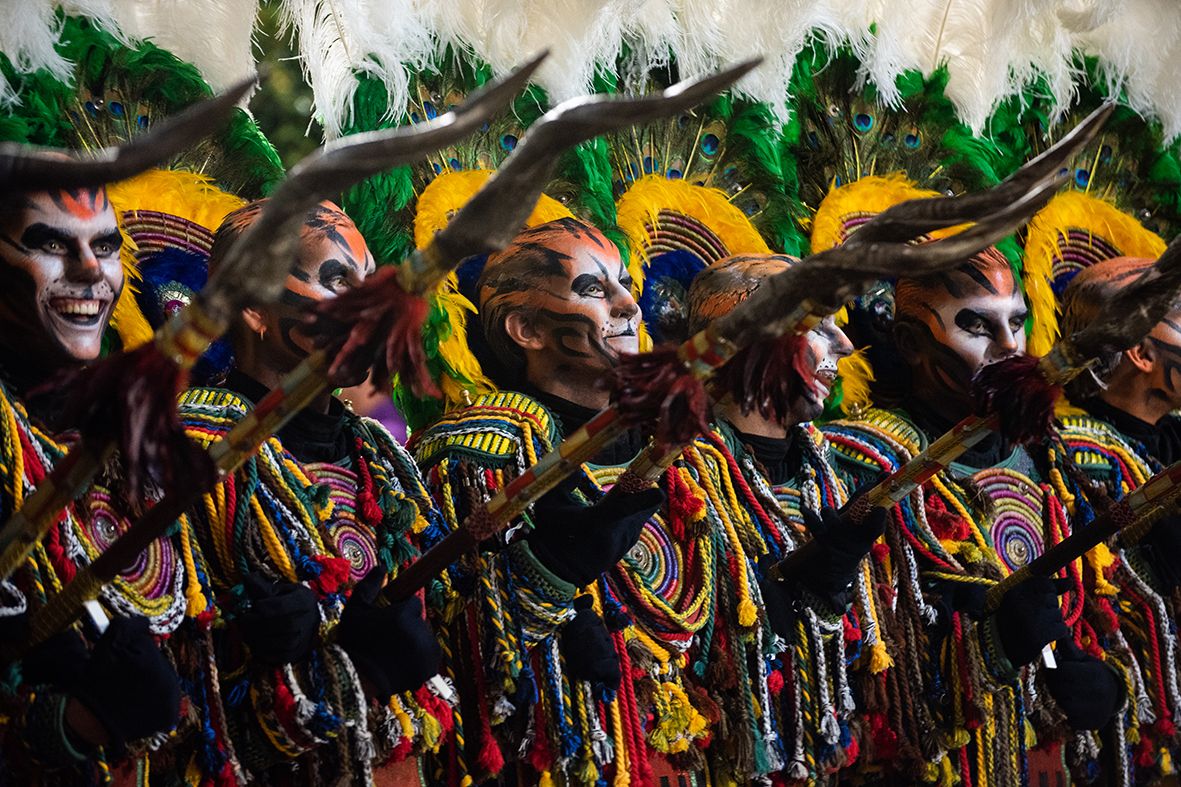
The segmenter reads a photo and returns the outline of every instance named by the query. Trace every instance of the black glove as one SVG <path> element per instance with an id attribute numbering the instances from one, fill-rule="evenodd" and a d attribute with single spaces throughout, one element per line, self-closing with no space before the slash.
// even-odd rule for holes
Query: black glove
<path id="1" fill-rule="evenodd" d="M 422 617 L 422 607 L 417 595 L 381 608 L 376 605 L 386 570 L 379 566 L 374 568 L 355 586 L 342 614 L 338 629 L 340 644 L 348 654 L 361 674 L 371 685 L 378 700 L 385 704 L 393 694 L 417 689 L 439 671 L 440 651 L 433 631 Z"/>
<path id="2" fill-rule="evenodd" d="M 950 635 L 952 628 L 952 615 L 957 612 L 965 614 L 974 620 L 980 620 L 985 616 L 986 586 L 978 583 L 946 580 L 938 580 L 926 583 L 928 601 L 936 611 L 936 621 L 933 628 L 936 637 L 940 638 Z"/>
<path id="3" fill-rule="evenodd" d="M 1140 542 L 1140 546 L 1142 553 L 1151 566 L 1166 593 L 1170 593 L 1181 584 L 1181 516 L 1173 515 L 1163 518 L 1153 526 Z"/>
<path id="4" fill-rule="evenodd" d="M 764 578 L 759 581 L 762 598 L 770 627 L 775 634 L 787 641 L 791 641 L 795 633 L 797 620 L 796 599 L 790 591 L 786 582 L 779 578 L 766 577 L 766 570 L 770 568 L 769 561 L 764 570 Z"/>
<path id="5" fill-rule="evenodd" d="M 581 504 L 560 488 L 544 495 L 534 506 L 535 528 L 526 539 L 534 555 L 551 571 L 560 578 L 578 587 L 586 586 L 617 563 L 639 538 L 644 523 L 665 503 L 663 490 L 652 489 L 633 494 L 613 490 L 593 505 Z"/>
<path id="6" fill-rule="evenodd" d="M 135 740 L 172 729 L 178 720 L 181 694 L 179 676 L 154 642 L 145 617 L 115 617 L 90 655 L 77 684 L 69 690 L 100 722 L 111 738 L 110 744 L 118 749 L 127 741 Z"/>
<path id="7" fill-rule="evenodd" d="M 1112 668 L 1101 661 L 1085 654 L 1076 646 L 1069 636 L 1059 640 L 1055 649 L 1057 668 L 1040 670 L 1050 694 L 1066 716 L 1069 724 L 1076 730 L 1093 730 L 1102 728 L 1122 707 L 1126 694 L 1124 683 Z"/>
<path id="8" fill-rule="evenodd" d="M 575 617 L 561 628 L 559 645 L 568 674 L 575 679 L 602 685 L 614 692 L 618 689 L 621 677 L 620 661 L 609 632 L 601 617 L 594 611 L 591 596 L 583 595 L 575 599 L 574 606 L 577 611 Z"/>
<path id="9" fill-rule="evenodd" d="M 886 509 L 872 507 L 862 523 L 854 523 L 842 512 L 826 506 L 819 516 L 805 508 L 801 512 L 807 528 L 817 543 L 815 555 L 796 574 L 795 578 L 809 590 L 828 599 L 840 599 L 856 576 L 859 565 L 874 543 L 885 531 Z"/>
<path id="10" fill-rule="evenodd" d="M 242 638 L 249 649 L 252 658 L 265 665 L 274 666 L 303 660 L 309 655 L 318 635 L 320 619 L 319 607 L 316 595 L 310 588 L 301 584 L 284 581 L 273 582 L 258 574 L 248 574 L 243 582 L 249 605 L 238 618 Z"/>
<path id="11" fill-rule="evenodd" d="M 71 692 L 80 685 L 90 658 L 90 653 L 80 634 L 73 627 L 56 634 L 33 648 L 24 657 L 22 663 L 23 678 L 31 685 L 51 685 Z"/>
<path id="12" fill-rule="evenodd" d="M 1062 617 L 1059 605 L 1057 583 L 1046 577 L 1034 576 L 1020 583 L 1005 593 L 995 615 L 997 632 L 1006 657 L 1015 668 L 1032 663 L 1047 644 L 1069 636 L 1069 631 Z"/>

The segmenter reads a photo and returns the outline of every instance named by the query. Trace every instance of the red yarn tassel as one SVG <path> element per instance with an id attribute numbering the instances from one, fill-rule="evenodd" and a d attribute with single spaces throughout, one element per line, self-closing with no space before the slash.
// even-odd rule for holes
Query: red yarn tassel
<path id="1" fill-rule="evenodd" d="M 216 471 L 208 455 L 186 436 L 178 416 L 177 397 L 187 384 L 187 374 L 170 358 L 160 353 L 155 344 L 147 344 L 135 350 L 113 356 L 90 366 L 64 372 L 33 395 L 46 397 L 54 390 L 68 391 L 62 414 L 63 424 L 79 429 L 85 437 L 97 443 L 117 442 L 130 501 L 135 506 L 143 505 L 149 480 L 158 485 L 164 493 L 209 486 L 216 480 Z"/>
<path id="2" fill-rule="evenodd" d="M 1054 406 L 1062 392 L 1062 387 L 1049 382 L 1039 368 L 1040 358 L 1028 355 L 1019 355 L 982 367 L 973 380 L 972 392 L 978 415 L 985 417 L 996 415 L 999 421 L 999 431 L 1008 441 L 1016 443 L 1031 443 L 1040 441 L 1050 434 L 1054 419 Z"/>
<path id="3" fill-rule="evenodd" d="M 611 393 L 611 402 L 618 407 L 623 422 L 629 427 L 639 426 L 652 431 L 658 444 L 669 445 L 691 442 L 697 435 L 709 432 L 708 397 L 702 382 L 694 376 L 678 354 L 677 345 L 666 345 L 645 353 L 624 355 L 603 383 Z"/>
<path id="4" fill-rule="evenodd" d="M 714 379 L 713 389 L 719 398 L 728 394 L 741 406 L 744 413 L 756 411 L 765 418 L 786 423 L 792 401 L 808 390 L 814 390 L 816 362 L 805 336 L 790 334 L 780 337 L 758 341 L 740 351 L 720 369 Z"/>
<path id="5" fill-rule="evenodd" d="M 307 332 L 315 338 L 317 346 L 327 351 L 333 358 L 329 371 L 329 379 L 346 383 L 366 378 L 372 371 L 372 380 L 379 386 L 391 380 L 396 373 L 418 397 L 441 395 L 426 367 L 426 358 L 422 340 L 422 327 L 429 313 L 429 304 L 424 298 L 401 289 L 396 269 L 387 267 L 366 280 L 362 286 L 317 304 L 308 319 Z"/>

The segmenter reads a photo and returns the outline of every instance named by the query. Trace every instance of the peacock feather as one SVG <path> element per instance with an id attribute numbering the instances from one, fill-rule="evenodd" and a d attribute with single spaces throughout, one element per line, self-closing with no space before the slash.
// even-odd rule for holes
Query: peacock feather
<path id="1" fill-rule="evenodd" d="M 1124 105 L 1118 106 L 1097 137 L 1063 167 L 1068 177 L 1066 188 L 1030 221 L 1023 236 L 1027 296 L 1041 314 L 1030 335 L 1029 350 L 1038 355 L 1048 350 L 1058 336 L 1057 304 L 1070 280 L 1083 268 L 1100 261 L 1120 256 L 1157 257 L 1165 250 L 1165 240 L 1181 230 L 1181 166 L 1176 143 L 1166 145 L 1160 125 L 1146 120 Z M 1031 154 L 1040 153 L 1106 100 L 1095 61 L 1088 61 L 1081 68 L 1086 77 L 1080 85 L 1075 103 L 1065 111 L 1044 101 L 1031 101 L 1021 118 Z"/>

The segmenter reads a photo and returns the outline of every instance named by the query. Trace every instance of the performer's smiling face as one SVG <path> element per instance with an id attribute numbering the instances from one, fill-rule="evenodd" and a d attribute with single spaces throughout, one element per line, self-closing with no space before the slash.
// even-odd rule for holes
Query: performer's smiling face
<path id="1" fill-rule="evenodd" d="M 120 256 L 121 240 L 115 214 L 104 187 L 89 189 L 63 190 L 15 195 L 8 200 L 0 218 L 0 327 L 10 343 L 17 336 L 22 350 L 42 362 L 94 361 L 100 353 L 103 335 L 125 280 Z"/>
<path id="2" fill-rule="evenodd" d="M 286 280 L 286 287 L 278 304 L 249 310 L 251 314 L 250 327 L 260 338 L 261 349 L 271 366 L 282 369 L 292 369 L 315 349 L 313 341 L 303 330 L 303 320 L 315 303 L 335 297 L 360 285 L 375 269 L 375 262 L 355 224 L 339 207 L 329 202 L 323 202 L 310 211 L 301 229 L 298 255 Z M 219 235 L 229 227 L 234 238 L 256 219 L 266 201 L 257 201 L 229 215 Z M 219 257 L 219 251 L 215 246 L 214 255 Z"/>
<path id="3" fill-rule="evenodd" d="M 562 219 L 527 230 L 517 237 L 511 246 L 489 259 L 479 285 L 481 318 L 494 352 L 512 368 L 526 364 L 532 377 L 541 374 L 570 374 L 595 377 L 615 365 L 621 353 L 637 353 L 640 310 L 630 291 L 632 281 L 616 247 L 600 231 L 572 219 Z"/>
<path id="4" fill-rule="evenodd" d="M 914 374 L 912 390 L 928 404 L 938 403 L 943 411 L 961 410 L 970 403 L 969 393 L 972 377 L 984 366 L 1023 352 L 1026 347 L 1025 325 L 1028 311 L 1021 289 L 1007 261 L 996 249 L 988 249 L 950 273 L 917 280 L 899 279 L 895 297 L 895 335 L 899 349 Z"/>

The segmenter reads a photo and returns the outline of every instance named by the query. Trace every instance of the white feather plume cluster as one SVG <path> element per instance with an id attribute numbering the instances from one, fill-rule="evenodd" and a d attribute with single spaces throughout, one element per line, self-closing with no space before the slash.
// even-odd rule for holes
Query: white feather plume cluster
<path id="1" fill-rule="evenodd" d="M 391 117 L 398 117 L 407 105 L 410 74 L 452 49 L 479 57 L 500 75 L 543 48 L 551 55 L 536 77 L 555 102 L 591 92 L 598 70 L 615 71 L 625 50 L 636 73 L 675 59 L 683 76 L 697 76 L 727 63 L 762 55 L 764 64 L 738 84 L 738 92 L 767 103 L 782 121 L 787 117 L 790 77 L 795 58 L 809 41 L 852 47 L 862 61 L 865 78 L 875 84 L 886 102 L 896 101 L 895 78 L 913 68 L 927 74 L 944 65 L 949 73 L 947 92 L 965 123 L 982 133 L 997 104 L 1039 82 L 1065 111 L 1073 98 L 1078 56 L 1097 56 L 1111 93 L 1122 91 L 1132 108 L 1161 122 L 1169 137 L 1181 136 L 1181 1 L 1176 0 L 277 0 L 294 35 L 317 112 L 330 138 L 351 124 L 358 75 L 379 79 L 387 90 Z M 131 39 L 150 39 L 197 66 L 215 89 L 230 83 L 253 67 L 251 37 L 258 0 L 13 0 L 0 33 L 0 49 L 21 73 L 43 68 L 64 78 L 71 67 L 52 48 L 60 27 L 54 9 L 92 15 Z M 11 87 L 0 83 L 0 102 L 15 100 Z"/>
<path id="2" fill-rule="evenodd" d="M 51 0 L 26 0 L 6 8 L 4 24 L 0 24 L 0 49 L 19 73 L 31 73 L 43 69 L 59 79 L 67 79 L 73 65 L 53 49 L 58 38 L 61 25 L 55 14 L 55 3 Z M 14 86 L 0 75 L 0 106 L 10 105 L 18 99 Z"/>
<path id="3" fill-rule="evenodd" d="M 303 70 L 312 90 L 315 109 L 329 139 L 338 137 L 353 120 L 353 101 L 358 85 L 358 74 L 381 80 L 387 91 L 390 110 L 386 119 L 397 117 L 407 104 L 411 70 L 429 63 L 437 41 L 428 25 L 424 24 L 424 13 L 413 0 L 284 0 L 281 5 L 285 24 L 295 32 Z"/>

